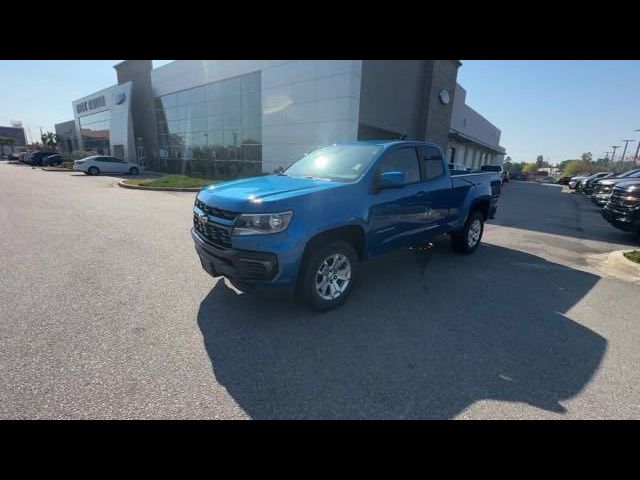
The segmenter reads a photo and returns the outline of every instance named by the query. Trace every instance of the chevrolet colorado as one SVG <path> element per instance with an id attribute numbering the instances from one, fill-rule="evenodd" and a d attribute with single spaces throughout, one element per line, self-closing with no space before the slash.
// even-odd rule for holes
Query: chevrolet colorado
<path id="1" fill-rule="evenodd" d="M 342 304 L 350 293 L 356 280 L 359 262 L 397 248 L 422 245 L 439 234 L 450 234 L 453 250 L 468 255 L 476 250 L 481 240 L 485 221 L 495 216 L 501 188 L 500 172 L 451 174 L 441 148 L 435 144 L 417 141 L 366 141 L 330 145 L 309 153 L 281 173 L 231 181 L 206 187 L 197 194 L 193 211 L 192 237 L 203 268 L 214 277 L 225 276 L 241 290 L 257 287 L 281 287 L 316 310 L 326 310 Z"/>

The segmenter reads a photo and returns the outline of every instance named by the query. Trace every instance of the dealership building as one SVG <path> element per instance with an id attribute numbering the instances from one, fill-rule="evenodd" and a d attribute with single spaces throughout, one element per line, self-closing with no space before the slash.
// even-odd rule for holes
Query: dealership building
<path id="1" fill-rule="evenodd" d="M 284 61 L 250 60 L 177 60 L 153 70 L 151 60 L 128 60 L 115 65 L 117 84 L 76 100 L 72 104 L 74 119 L 56 126 L 61 150 L 78 150 L 115 156 L 141 164 L 149 170 L 207 175 L 226 175 L 267 172 L 287 166 L 318 146 L 352 140 L 392 139 L 427 140 L 441 145 L 451 161 L 476 168 L 486 164 L 501 164 L 506 150 L 500 146 L 500 130 L 466 104 L 466 92 L 456 81 L 461 62 L 454 60 L 296 60 Z"/>
<path id="2" fill-rule="evenodd" d="M 24 129 L 23 127 L 11 126 L 13 127 L 0 126 L 0 137 L 3 137 L 5 139 L 13 139 L 11 144 L 5 140 L 0 140 L 0 154 L 4 155 L 6 154 L 13 153 L 14 147 L 18 146 L 22 146 L 26 145 L 26 139 Z"/>

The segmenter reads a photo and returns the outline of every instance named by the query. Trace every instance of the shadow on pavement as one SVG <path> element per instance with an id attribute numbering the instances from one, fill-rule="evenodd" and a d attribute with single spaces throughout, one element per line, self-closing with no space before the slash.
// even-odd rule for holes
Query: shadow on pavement
<path id="1" fill-rule="evenodd" d="M 601 361 L 607 345 L 606 339 L 563 315 L 592 289 L 599 277 L 511 249 L 483 244 L 474 255 L 466 257 L 451 253 L 444 238 L 430 252 L 401 250 L 363 264 L 358 284 L 348 302 L 342 308 L 319 314 L 296 304 L 266 299 L 252 294 L 238 294 L 219 280 L 200 306 L 197 319 L 216 379 L 245 411 L 254 419 L 329 418 L 452 418 L 476 401 L 487 399 L 525 403 L 556 413 L 566 412 L 560 402 L 577 394 L 590 380 Z"/>
<path id="2" fill-rule="evenodd" d="M 489 223 L 492 224 L 582 239 L 627 245 L 632 247 L 640 244 L 640 236 L 618 230 L 607 223 L 600 213 L 601 208 L 592 203 L 589 197 L 579 193 L 565 191 L 558 185 L 543 185 L 532 182 L 509 182 L 503 187 L 497 217 Z"/>

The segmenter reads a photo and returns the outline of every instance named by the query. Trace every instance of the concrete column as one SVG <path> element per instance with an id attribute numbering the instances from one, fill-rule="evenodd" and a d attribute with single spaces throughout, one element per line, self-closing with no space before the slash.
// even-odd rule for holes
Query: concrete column
<path id="1" fill-rule="evenodd" d="M 466 152 L 466 148 L 464 144 L 458 144 L 456 154 L 456 163 L 464 163 Z"/>
<path id="2" fill-rule="evenodd" d="M 465 154 L 463 163 L 464 163 L 467 168 L 471 168 L 472 166 L 472 161 L 473 149 L 468 144 L 465 148 Z"/>

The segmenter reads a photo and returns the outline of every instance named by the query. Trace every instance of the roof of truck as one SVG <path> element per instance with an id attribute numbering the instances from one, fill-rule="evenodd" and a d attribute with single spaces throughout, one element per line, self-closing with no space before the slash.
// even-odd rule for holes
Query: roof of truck
<path id="1" fill-rule="evenodd" d="M 340 142 L 339 144 L 343 145 L 356 144 L 361 144 L 380 145 L 386 148 L 396 145 L 400 144 L 411 145 L 409 144 L 420 145 L 426 145 L 430 146 L 439 147 L 437 144 L 430 142 L 415 140 L 363 140 L 365 141 L 360 141 Z"/>

